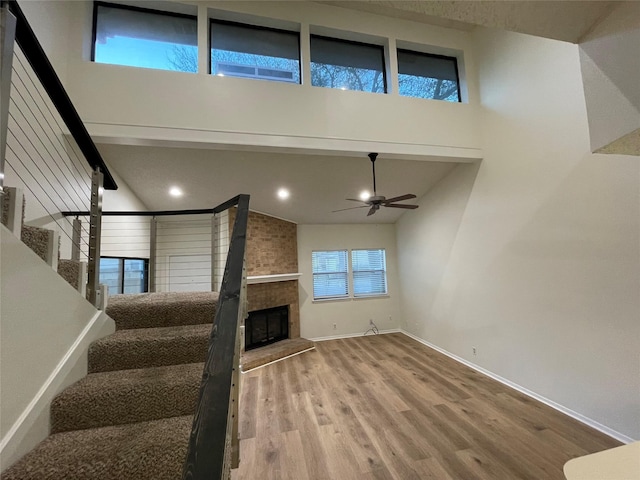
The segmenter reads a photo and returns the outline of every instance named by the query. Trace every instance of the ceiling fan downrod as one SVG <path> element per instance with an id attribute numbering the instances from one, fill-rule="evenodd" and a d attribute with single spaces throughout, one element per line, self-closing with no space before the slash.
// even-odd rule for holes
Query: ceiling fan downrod
<path id="1" fill-rule="evenodd" d="M 373 196 L 376 197 L 377 195 L 376 183 L 375 168 L 375 161 L 378 155 L 378 153 L 373 153 L 373 152 L 368 154 L 369 157 L 372 163 L 373 177 L 373 191 L 374 189 Z"/>

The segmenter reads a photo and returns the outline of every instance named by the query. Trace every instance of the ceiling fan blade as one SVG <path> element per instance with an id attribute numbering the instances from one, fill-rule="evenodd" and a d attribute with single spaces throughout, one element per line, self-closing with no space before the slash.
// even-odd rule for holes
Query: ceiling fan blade
<path id="1" fill-rule="evenodd" d="M 405 200 L 412 199 L 416 198 L 416 195 L 412 194 L 406 194 L 401 196 L 395 197 L 389 199 L 385 199 L 383 203 L 386 204 L 393 203 L 399 201 Z"/>
<path id="2" fill-rule="evenodd" d="M 388 207 L 395 208 L 412 209 L 416 209 L 420 206 L 417 205 L 405 204 L 386 204 L 383 206 Z"/>
<path id="3" fill-rule="evenodd" d="M 370 216 L 374 214 L 378 209 L 375 205 L 373 206 L 372 206 L 367 215 L 368 216 Z"/>
<path id="4" fill-rule="evenodd" d="M 339 212 L 347 210 L 357 209 L 362 208 L 366 208 L 369 206 L 367 205 L 361 205 L 363 206 L 351 207 L 332 211 L 331 213 Z"/>

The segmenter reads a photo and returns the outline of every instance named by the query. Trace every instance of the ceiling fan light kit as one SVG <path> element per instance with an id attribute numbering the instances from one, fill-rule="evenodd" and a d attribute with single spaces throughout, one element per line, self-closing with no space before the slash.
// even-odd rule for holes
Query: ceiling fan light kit
<path id="1" fill-rule="evenodd" d="M 381 207 L 408 209 L 417 209 L 419 205 L 411 204 L 400 204 L 395 202 L 416 198 L 416 195 L 412 194 L 406 194 L 388 199 L 384 196 L 377 194 L 376 183 L 375 163 L 378 153 L 372 153 L 367 154 L 372 163 L 373 185 L 373 195 L 366 200 L 347 198 L 346 200 L 358 202 L 365 204 L 360 206 L 347 208 L 333 211 L 333 213 L 348 210 L 359 208 L 365 208 L 370 207 L 367 216 L 375 214 Z"/>

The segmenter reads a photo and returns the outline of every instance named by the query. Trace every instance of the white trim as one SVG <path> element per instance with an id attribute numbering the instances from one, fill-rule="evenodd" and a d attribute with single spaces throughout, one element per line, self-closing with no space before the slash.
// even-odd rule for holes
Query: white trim
<path id="1" fill-rule="evenodd" d="M 189 147 L 203 149 L 227 149 L 294 154 L 318 154 L 361 158 L 362 152 L 371 151 L 379 152 L 386 159 L 401 159 L 406 160 L 472 163 L 483 158 L 483 152 L 480 148 L 450 146 L 404 142 L 367 141 L 336 137 L 321 137 L 306 135 L 277 135 L 265 132 L 261 133 L 229 130 L 211 130 L 183 127 L 178 128 L 159 125 L 128 124 L 92 121 L 85 124 L 94 141 L 101 143 L 142 146 L 179 147 Z"/>
<path id="2" fill-rule="evenodd" d="M 65 378 L 71 371 L 91 342 L 100 337 L 100 333 L 108 321 L 114 322 L 103 312 L 97 311 L 81 332 L 32 399 L 5 435 L 0 441 L 0 455 L 4 456 L 5 450 L 23 427 L 28 429 L 32 426 L 27 424 L 30 417 L 39 415 L 40 410 L 52 401 Z"/>
<path id="3" fill-rule="evenodd" d="M 343 334 L 341 335 L 327 336 L 323 337 L 309 338 L 309 340 L 316 342 L 320 342 L 324 341 L 340 339 L 347 338 L 359 337 L 364 336 L 364 332 L 360 333 Z M 400 329 L 389 329 L 387 330 L 380 330 L 378 334 L 383 335 L 381 334 L 402 333 Z"/>
<path id="4" fill-rule="evenodd" d="M 315 350 L 315 346 L 303 350 L 286 356 L 261 365 L 255 367 L 245 371 L 241 369 L 241 373 L 247 373 L 260 368 L 279 362 L 288 358 L 290 358 L 309 351 L 314 350 Z"/>
<path id="5" fill-rule="evenodd" d="M 254 284 L 269 283 L 285 281 L 298 280 L 302 273 L 288 273 L 286 274 L 258 275 L 256 276 L 247 276 L 247 284 Z"/>
<path id="6" fill-rule="evenodd" d="M 550 407 L 615 439 L 627 444 L 635 441 L 634 439 L 612 429 L 598 422 L 568 408 L 534 392 L 492 372 L 476 365 L 429 342 L 400 328 L 400 332 L 424 345 L 437 351 L 464 365 L 489 377 L 532 398 L 545 404 Z"/>

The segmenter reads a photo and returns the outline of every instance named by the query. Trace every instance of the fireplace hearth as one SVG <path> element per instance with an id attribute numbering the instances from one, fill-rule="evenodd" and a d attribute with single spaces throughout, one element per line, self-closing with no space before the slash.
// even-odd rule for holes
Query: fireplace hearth
<path id="1" fill-rule="evenodd" d="M 289 338 L 289 305 L 275 307 L 249 312 L 248 317 L 245 321 L 245 350 L 249 350 L 274 343 Z"/>

